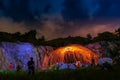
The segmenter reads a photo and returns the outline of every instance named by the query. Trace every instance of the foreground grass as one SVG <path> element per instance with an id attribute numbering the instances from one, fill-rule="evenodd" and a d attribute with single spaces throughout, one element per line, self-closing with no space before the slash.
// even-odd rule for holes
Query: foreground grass
<path id="1" fill-rule="evenodd" d="M 12 72 L 8 71 L 0 72 L 0 80 L 120 80 L 120 66 L 115 67 L 113 70 L 107 71 L 103 70 L 99 68 L 82 68 L 74 70 L 68 70 L 70 69 L 63 70 L 59 70 L 43 71 L 36 71 L 36 72 L 34 75 L 30 75 L 25 72 Z"/>

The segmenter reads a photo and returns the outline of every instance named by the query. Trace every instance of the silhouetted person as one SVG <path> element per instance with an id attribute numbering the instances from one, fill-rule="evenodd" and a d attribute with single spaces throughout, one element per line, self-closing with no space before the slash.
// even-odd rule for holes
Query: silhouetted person
<path id="1" fill-rule="evenodd" d="M 34 74 L 34 64 L 33 57 L 30 57 L 30 59 L 27 64 L 28 68 L 28 73 L 30 74 Z"/>
<path id="2" fill-rule="evenodd" d="M 95 61 L 93 57 L 91 61 L 92 61 L 92 65 L 93 67 L 95 65 Z"/>
<path id="3" fill-rule="evenodd" d="M 13 70 L 13 64 L 11 62 L 9 65 L 9 70 Z"/>
<path id="4" fill-rule="evenodd" d="M 112 70 L 113 69 L 111 65 L 112 64 L 110 64 L 107 62 L 106 62 L 103 64 L 104 70 Z"/>
<path id="5" fill-rule="evenodd" d="M 17 72 L 21 70 L 21 66 L 18 64 L 16 68 L 17 70 Z"/>

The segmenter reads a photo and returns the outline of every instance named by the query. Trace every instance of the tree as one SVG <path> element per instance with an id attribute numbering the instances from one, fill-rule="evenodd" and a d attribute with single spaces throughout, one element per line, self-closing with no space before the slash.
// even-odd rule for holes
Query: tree
<path id="1" fill-rule="evenodd" d="M 102 32 L 104 33 L 99 33 L 97 37 L 94 37 L 94 40 L 97 41 L 112 41 L 116 39 L 117 38 L 116 35 L 110 32 Z"/>
<path id="2" fill-rule="evenodd" d="M 31 31 L 24 33 L 26 34 L 21 35 L 21 37 L 20 41 L 24 42 L 28 42 L 33 43 L 37 42 L 36 36 L 37 32 L 36 30 L 29 30 Z"/>
<path id="3" fill-rule="evenodd" d="M 119 38 L 120 36 L 120 28 L 116 29 L 118 30 L 115 30 L 116 33 Z"/>
<path id="4" fill-rule="evenodd" d="M 41 36 L 41 41 L 45 41 L 45 36 Z"/>
<path id="5" fill-rule="evenodd" d="M 92 35 L 89 33 L 86 35 L 87 39 L 92 40 Z"/>
<path id="6" fill-rule="evenodd" d="M 13 33 L 12 36 L 15 42 L 16 41 L 20 41 L 20 39 L 21 33 L 19 32 L 15 32 L 17 33 Z"/>

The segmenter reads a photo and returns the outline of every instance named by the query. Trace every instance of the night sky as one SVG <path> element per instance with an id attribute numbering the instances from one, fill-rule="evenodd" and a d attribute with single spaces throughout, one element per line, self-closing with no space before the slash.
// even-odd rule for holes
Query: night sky
<path id="1" fill-rule="evenodd" d="M 112 32 L 119 27 L 120 27 L 120 0 L 0 0 L 0 31 L 8 32 L 13 33 L 15 32 L 19 32 L 23 33 L 28 31 L 32 29 L 36 29 L 38 33 L 37 36 L 39 37 L 43 35 L 48 39 L 51 39 L 59 37 L 66 37 L 70 35 L 73 36 L 84 36 L 88 33 L 90 33 L 94 36 L 98 33 L 106 31 L 112 31 Z"/>

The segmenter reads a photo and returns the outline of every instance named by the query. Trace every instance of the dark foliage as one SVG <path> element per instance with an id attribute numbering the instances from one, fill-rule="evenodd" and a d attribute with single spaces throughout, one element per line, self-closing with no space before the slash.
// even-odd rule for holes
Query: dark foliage
<path id="1" fill-rule="evenodd" d="M 114 69 L 106 71 L 104 70 L 100 67 L 92 68 L 94 67 L 86 68 L 81 68 L 73 70 L 69 69 L 62 70 L 58 70 L 42 71 L 36 71 L 34 75 L 30 75 L 25 72 L 10 72 L 8 71 L 0 72 L 0 80 L 119 80 L 120 78 L 119 76 L 120 72 L 120 66 L 116 66 L 114 67 L 112 68 Z"/>
<path id="2" fill-rule="evenodd" d="M 14 33 L 0 32 L 0 42 L 28 42 L 34 44 L 35 46 L 42 45 L 48 45 L 56 48 L 58 47 L 65 46 L 71 44 L 78 44 L 85 45 L 89 43 L 97 42 L 102 41 L 119 41 L 120 39 L 120 35 L 119 37 L 120 33 L 120 28 L 119 28 L 113 33 L 109 32 L 97 33 L 99 34 L 95 37 L 91 36 L 91 34 L 87 34 L 86 37 L 82 37 L 78 36 L 74 37 L 69 36 L 65 38 L 59 38 L 47 41 L 45 40 L 45 36 L 41 36 L 41 37 L 37 39 L 36 37 L 37 31 L 35 30 L 30 30 L 30 31 L 23 34 L 22 34 L 19 32 Z"/>

